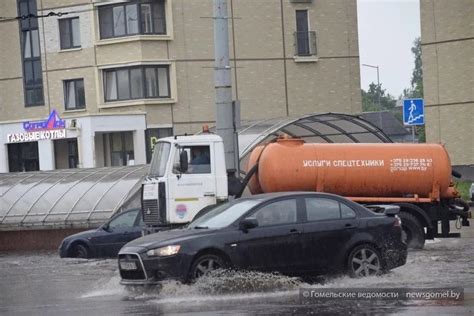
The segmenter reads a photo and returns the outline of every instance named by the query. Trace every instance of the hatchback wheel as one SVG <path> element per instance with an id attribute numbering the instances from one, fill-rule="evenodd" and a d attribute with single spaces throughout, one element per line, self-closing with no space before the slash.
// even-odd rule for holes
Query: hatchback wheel
<path id="1" fill-rule="evenodd" d="M 193 264 L 191 271 L 191 278 L 196 279 L 202 276 L 207 274 L 212 271 L 223 268 L 225 267 L 224 260 L 218 256 L 209 254 L 205 255 L 199 257 Z"/>
<path id="2" fill-rule="evenodd" d="M 76 244 L 73 249 L 72 253 L 74 258 L 89 258 L 89 251 L 87 247 L 85 245 L 81 244 Z"/>
<path id="3" fill-rule="evenodd" d="M 369 245 L 361 245 L 352 250 L 349 256 L 348 261 L 348 269 L 351 276 L 356 277 L 364 277 L 368 276 L 379 275 L 382 271 L 381 257 L 376 249 Z"/>

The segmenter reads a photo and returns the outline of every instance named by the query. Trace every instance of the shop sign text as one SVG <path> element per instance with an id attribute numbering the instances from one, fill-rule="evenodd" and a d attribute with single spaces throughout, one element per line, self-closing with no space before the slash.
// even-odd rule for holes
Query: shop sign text
<path id="1" fill-rule="evenodd" d="M 61 129 L 59 130 L 47 130 L 39 131 L 24 133 L 13 133 L 7 135 L 7 142 L 9 143 L 28 142 L 32 142 L 42 140 L 49 140 L 62 139 L 66 138 L 66 129 Z"/>

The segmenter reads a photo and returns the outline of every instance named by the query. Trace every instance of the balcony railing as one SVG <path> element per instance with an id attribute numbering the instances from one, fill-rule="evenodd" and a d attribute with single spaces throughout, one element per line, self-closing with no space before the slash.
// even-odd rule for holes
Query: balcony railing
<path id="1" fill-rule="evenodd" d="M 294 38 L 295 56 L 316 56 L 317 54 L 316 35 L 316 31 L 310 31 L 306 32 L 294 32 Z"/>

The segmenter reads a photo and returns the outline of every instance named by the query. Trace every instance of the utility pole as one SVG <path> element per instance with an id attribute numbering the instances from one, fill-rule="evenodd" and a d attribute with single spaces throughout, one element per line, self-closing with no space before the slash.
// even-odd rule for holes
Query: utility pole
<path id="1" fill-rule="evenodd" d="M 378 98 L 377 102 L 378 102 L 379 115 L 379 119 L 380 123 L 379 126 L 381 131 L 382 130 L 383 131 L 382 109 L 381 102 L 381 90 L 379 74 L 379 68 L 378 64 L 377 66 L 366 64 L 362 64 L 362 66 L 364 66 L 372 68 L 376 68 L 377 72 L 377 81 L 378 93 L 377 91 Z"/>
<path id="2" fill-rule="evenodd" d="M 232 98 L 232 88 L 231 69 L 229 59 L 228 9 L 227 0 L 214 0 L 213 4 L 214 8 L 214 13 L 213 17 L 214 21 L 215 69 L 215 94 L 216 116 L 216 132 L 223 140 L 224 144 L 226 167 L 229 176 L 239 176 L 239 153 L 238 146 L 237 129 L 240 123 L 235 120 L 240 117 L 233 105 Z"/>

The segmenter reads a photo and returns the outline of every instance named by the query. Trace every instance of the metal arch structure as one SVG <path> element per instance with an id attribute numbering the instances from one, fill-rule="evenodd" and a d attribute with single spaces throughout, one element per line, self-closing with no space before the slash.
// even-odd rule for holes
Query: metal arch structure
<path id="1" fill-rule="evenodd" d="M 246 163 L 250 153 L 256 146 L 267 143 L 284 134 L 294 137 L 298 137 L 303 139 L 309 143 L 391 143 L 392 141 L 381 129 L 359 116 L 340 113 L 330 113 L 309 114 L 297 117 L 272 118 L 263 120 L 242 122 L 239 132 L 239 153 L 241 170 L 241 174 L 245 176 Z"/>
<path id="2" fill-rule="evenodd" d="M 51 228 L 79 228 L 96 227 L 110 217 L 118 208 L 118 204 L 135 195 L 140 188 L 144 177 L 148 171 L 148 165 L 87 169 L 74 169 L 19 173 L 0 174 L 0 230 L 36 229 Z M 77 203 L 80 198 L 85 199 L 86 203 Z"/>
<path id="3" fill-rule="evenodd" d="M 358 116 L 339 113 L 325 113 L 321 114 L 311 114 L 300 117 L 294 118 L 270 119 L 254 122 L 243 127 L 239 132 L 240 137 L 251 132 L 253 130 L 258 130 L 260 126 L 268 126 L 269 123 L 274 123 L 267 128 L 263 128 L 257 137 L 241 149 L 240 154 L 241 160 L 257 146 L 262 143 L 269 137 L 277 137 L 283 134 L 287 134 L 293 137 L 297 137 L 313 142 L 342 143 L 339 139 L 342 136 L 347 138 L 346 143 L 352 142 L 357 143 L 365 142 L 374 143 L 392 143 L 391 139 L 380 129 L 374 125 Z M 301 128 L 299 134 L 292 131 L 294 126 Z"/>

